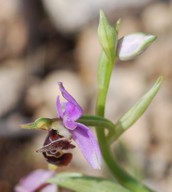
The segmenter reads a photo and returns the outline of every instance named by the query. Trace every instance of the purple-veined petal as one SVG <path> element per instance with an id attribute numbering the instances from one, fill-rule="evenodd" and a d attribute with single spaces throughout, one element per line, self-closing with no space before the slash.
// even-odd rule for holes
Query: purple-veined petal
<path id="1" fill-rule="evenodd" d="M 83 110 L 81 114 L 81 111 L 83 109 L 76 107 L 73 103 L 67 102 L 66 105 L 64 115 L 65 116 L 69 119 L 73 120 L 74 121 L 75 121 L 81 117 L 83 113 Z"/>
<path id="2" fill-rule="evenodd" d="M 61 93 L 63 96 L 68 102 L 66 104 L 66 108 L 64 113 L 67 118 L 73 121 L 75 121 L 81 117 L 83 113 L 83 111 L 79 104 L 76 101 L 65 89 L 63 86 L 62 82 L 58 82 L 58 83 Z"/>
<path id="3" fill-rule="evenodd" d="M 63 119 L 64 126 L 69 129 L 72 130 L 73 130 L 77 127 L 77 123 L 65 117 Z"/>
<path id="4" fill-rule="evenodd" d="M 43 185 L 48 178 L 52 177 L 55 173 L 55 171 L 51 170 L 42 170 L 40 169 L 32 172 L 28 175 L 20 180 L 18 185 L 15 187 L 14 191 L 17 192 L 32 192 L 34 191 Z"/>
<path id="5" fill-rule="evenodd" d="M 78 145 L 83 154 L 85 158 L 91 165 L 94 169 L 100 169 L 101 161 L 101 153 L 98 142 L 97 142 L 96 138 L 90 129 L 84 125 L 80 123 L 76 123 L 79 125 L 72 131 L 70 131 L 73 137 L 73 138 Z"/>
<path id="6" fill-rule="evenodd" d="M 39 192 L 57 192 L 57 185 L 53 184 L 50 184 L 46 186 Z"/>
<path id="7" fill-rule="evenodd" d="M 56 105 L 59 119 L 60 118 L 63 118 L 63 113 L 60 101 L 60 97 L 58 96 L 56 101 Z"/>

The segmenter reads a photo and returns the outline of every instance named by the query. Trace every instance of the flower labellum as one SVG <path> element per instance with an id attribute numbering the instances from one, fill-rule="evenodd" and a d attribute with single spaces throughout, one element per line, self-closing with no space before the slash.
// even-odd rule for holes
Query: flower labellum
<path id="1" fill-rule="evenodd" d="M 42 147 L 35 152 L 42 152 L 43 156 L 44 156 L 48 163 L 53 164 L 57 166 L 67 166 L 70 162 L 72 159 L 72 154 L 70 153 L 65 153 L 61 150 L 66 150 L 75 148 L 75 147 L 71 142 L 69 139 L 64 138 L 64 137 L 59 135 L 56 130 L 51 129 L 49 132 L 47 137 L 44 143 L 43 147 Z"/>

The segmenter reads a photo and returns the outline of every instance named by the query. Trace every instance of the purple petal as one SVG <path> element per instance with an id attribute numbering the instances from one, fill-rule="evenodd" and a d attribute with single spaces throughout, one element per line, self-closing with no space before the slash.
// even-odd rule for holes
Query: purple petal
<path id="1" fill-rule="evenodd" d="M 65 127 L 71 130 L 73 130 L 77 127 L 77 123 L 65 117 L 63 119 L 63 123 Z"/>
<path id="2" fill-rule="evenodd" d="M 57 185 L 53 184 L 50 184 L 48 185 L 41 190 L 40 192 L 57 192 Z"/>
<path id="3" fill-rule="evenodd" d="M 63 113 L 62 108 L 60 102 L 60 97 L 58 96 L 56 101 L 56 105 L 59 119 L 60 118 L 63 118 Z"/>
<path id="4" fill-rule="evenodd" d="M 45 184 L 45 182 L 46 180 L 54 175 L 55 171 L 51 170 L 40 170 L 42 169 L 38 170 L 32 172 L 28 175 L 20 180 L 18 185 L 15 188 L 15 192 L 32 192 L 39 188 L 40 186 L 41 188 L 41 185 Z"/>
<path id="5" fill-rule="evenodd" d="M 83 111 L 79 105 L 78 106 L 74 105 L 73 103 L 67 102 L 66 104 L 65 113 L 64 111 L 64 116 L 68 117 L 67 118 L 72 120 L 75 121 L 81 117 L 83 113 Z M 79 109 L 78 107 L 79 106 Z"/>
<path id="6" fill-rule="evenodd" d="M 61 93 L 63 96 L 68 102 L 66 104 L 66 108 L 64 113 L 65 117 L 66 117 L 71 120 L 74 121 L 75 121 L 81 117 L 83 113 L 83 111 L 79 104 L 76 101 L 65 89 L 63 86 L 62 82 L 58 82 L 58 83 Z"/>
<path id="7" fill-rule="evenodd" d="M 85 158 L 91 165 L 94 169 L 100 169 L 101 161 L 101 152 L 97 141 L 96 138 L 89 128 L 84 125 L 80 123 L 77 123 L 78 125 L 76 129 L 72 131 L 70 131 L 73 136 L 73 138 L 80 148 Z"/>

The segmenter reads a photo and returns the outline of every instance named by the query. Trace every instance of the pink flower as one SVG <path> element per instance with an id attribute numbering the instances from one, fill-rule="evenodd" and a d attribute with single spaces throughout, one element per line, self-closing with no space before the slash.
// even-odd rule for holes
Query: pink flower
<path id="1" fill-rule="evenodd" d="M 90 164 L 94 169 L 100 169 L 101 161 L 101 152 L 96 138 L 89 128 L 83 124 L 76 121 L 81 117 L 83 113 L 82 109 L 73 97 L 66 91 L 61 82 L 58 83 L 58 84 L 63 97 L 68 101 L 64 103 L 60 103 L 60 98 L 58 95 L 56 104 L 58 113 L 58 119 L 54 119 L 54 123 L 51 124 L 51 128 L 42 148 L 38 149 L 37 152 L 42 152 L 44 156 L 48 162 L 59 166 L 68 165 L 72 158 L 72 154 L 64 152 L 65 150 L 72 149 L 75 147 L 71 142 L 71 138 L 77 143 L 85 158 Z"/>
<path id="2" fill-rule="evenodd" d="M 42 192 L 57 192 L 57 186 L 54 184 L 52 184 L 46 183 L 46 180 L 52 177 L 55 173 L 55 171 L 51 170 L 43 170 L 39 169 L 32 172 L 24 178 L 20 179 L 19 183 L 15 186 L 14 191 L 17 192 L 33 192 L 37 191 Z"/>

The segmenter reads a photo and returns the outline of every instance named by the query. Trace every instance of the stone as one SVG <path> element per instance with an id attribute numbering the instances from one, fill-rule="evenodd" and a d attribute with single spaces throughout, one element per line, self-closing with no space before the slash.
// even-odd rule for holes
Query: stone
<path id="1" fill-rule="evenodd" d="M 0 107 L 0 116 L 2 116 L 4 115 L 14 108 L 21 97 L 21 94 L 24 87 L 25 79 L 25 74 L 24 69 L 22 65 L 22 61 L 16 60 L 12 60 L 2 64 L 0 68 Z"/>
<path id="2" fill-rule="evenodd" d="M 172 107 L 171 100 L 167 99 L 167 95 L 164 95 L 166 96 L 162 98 L 158 98 L 158 103 L 157 101 L 156 104 L 157 105 L 153 105 L 152 108 L 152 119 L 151 117 L 152 130 L 153 134 L 157 141 L 158 142 L 162 143 L 160 144 L 165 144 L 172 143 L 172 137 L 170 133 L 171 131 L 172 117 L 171 110 L 172 112 Z M 161 92 L 163 90 L 160 90 L 160 94 Z"/>
<path id="3" fill-rule="evenodd" d="M 121 22 L 120 24 L 118 37 L 120 38 L 131 33 L 140 32 L 142 27 L 142 24 L 139 19 L 133 16 L 129 15 L 125 16 L 121 18 Z"/>
<path id="4" fill-rule="evenodd" d="M 101 49 L 101 47 L 98 41 L 97 29 L 95 25 L 90 25 L 92 26 L 88 27 L 81 31 L 80 35 L 78 36 L 77 41 L 75 52 L 75 57 L 78 62 L 79 74 L 84 81 L 91 87 L 95 86 L 97 82 L 97 72 L 98 60 Z"/>
<path id="5" fill-rule="evenodd" d="M 73 33 L 79 30 L 85 25 L 92 21 L 99 16 L 99 9 L 103 9 L 106 14 L 106 12 L 108 13 L 113 12 L 120 8 L 133 7 L 137 7 L 144 5 L 150 1 L 150 0 L 141 1 L 137 0 L 129 1 L 131 0 L 125 0 L 121 1 L 115 0 L 107 0 L 109 1 L 103 0 L 94 0 L 94 3 L 92 0 L 82 1 L 78 0 L 72 1 L 68 0 L 64 1 L 58 0 L 43 0 L 44 7 L 52 22 L 56 27 L 56 28 L 64 33 Z"/>
<path id="6" fill-rule="evenodd" d="M 47 117 L 55 117 L 57 116 L 56 103 L 57 96 L 60 95 L 60 99 L 62 103 L 66 100 L 61 96 L 57 83 L 59 81 L 63 82 L 63 84 L 66 89 L 76 100 L 83 108 L 83 109 L 86 107 L 87 103 L 87 95 L 86 90 L 84 84 L 78 77 L 76 74 L 70 71 L 64 70 L 56 70 L 58 71 L 54 71 L 47 76 L 41 84 L 40 87 L 39 97 L 42 101 L 42 104 L 41 104 L 36 112 L 36 117 L 44 116 Z"/>
<path id="7" fill-rule="evenodd" d="M 143 154 L 146 150 L 149 144 L 149 139 L 150 135 L 148 123 L 147 113 L 146 113 L 138 120 L 124 133 L 123 134 L 120 139 L 124 142 L 127 143 L 127 146 L 134 151 L 143 155 Z M 143 159 L 142 160 L 143 162 Z"/>
<path id="8" fill-rule="evenodd" d="M 19 11 L 20 11 L 20 0 L 4 0 L 6 1 L 1 1 L 0 14 L 0 20 L 10 20 L 17 16 Z"/>
<path id="9" fill-rule="evenodd" d="M 8 1 L 3 1 L 1 2 L 0 13 L 0 23 L 1 27 L 0 32 L 0 60 L 4 59 L 4 58 L 17 56 L 22 53 L 26 47 L 26 46 L 28 39 L 27 29 L 26 24 L 22 16 L 20 4 L 20 0 L 6 0 Z"/>
<path id="10" fill-rule="evenodd" d="M 141 75 L 141 71 L 138 70 L 132 66 L 124 68 L 120 67 L 119 68 L 115 67 L 114 72 L 113 70 L 111 79 L 110 83 L 109 90 L 107 97 L 106 112 L 106 116 L 114 120 L 118 120 L 123 113 L 129 109 L 132 105 L 136 103 L 139 98 L 144 95 L 145 86 L 144 77 L 145 76 Z"/>
<path id="11" fill-rule="evenodd" d="M 157 2 L 159 3 L 155 3 L 147 7 L 143 12 L 141 17 L 143 22 L 144 27 L 147 32 L 151 32 L 155 34 L 161 34 L 165 32 L 169 31 L 170 28 L 172 28 L 172 23 L 170 19 L 168 19 L 172 17 L 172 10 L 171 6 L 167 3 L 163 2 Z"/>
<path id="12" fill-rule="evenodd" d="M 160 36 L 143 54 L 138 57 L 137 62 L 139 64 L 137 64 L 144 72 L 149 78 L 150 80 L 154 75 L 158 76 L 155 74 L 161 75 L 166 78 L 169 79 L 171 79 L 172 72 L 171 63 L 171 57 L 172 47 L 170 43 L 172 40 L 171 34 L 170 36 L 166 35 L 167 36 Z M 171 83 L 166 82 L 170 85 L 168 86 L 171 86 Z"/>
<path id="13" fill-rule="evenodd" d="M 39 78 L 31 77 L 30 75 L 29 79 L 30 85 L 29 84 L 26 91 L 25 102 L 27 106 L 28 107 L 34 110 L 40 105 L 42 104 L 42 98 L 40 96 L 40 88 L 41 80 Z"/>
<path id="14" fill-rule="evenodd" d="M 139 99 L 148 91 L 148 89 L 144 80 L 144 76 L 138 69 L 133 66 L 127 67 L 119 67 L 115 66 L 115 68 L 113 72 L 112 73 L 112 77 L 109 88 L 106 105 L 106 117 L 110 119 L 115 123 L 119 120 L 121 116 L 125 114 Z M 121 140 L 126 142 L 128 146 L 132 148 L 135 151 L 145 151 L 149 143 L 149 136 L 148 123 L 147 119 L 148 113 L 146 112 L 140 119 L 121 136 Z"/>

